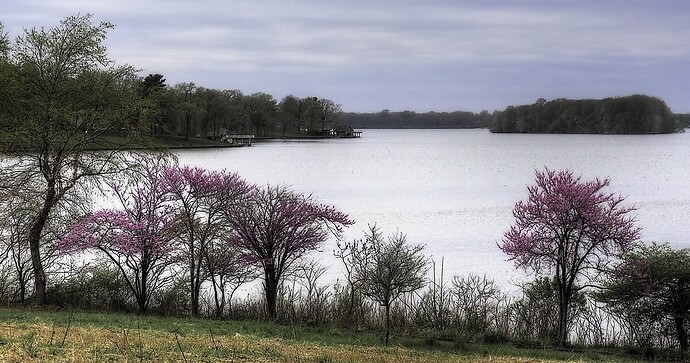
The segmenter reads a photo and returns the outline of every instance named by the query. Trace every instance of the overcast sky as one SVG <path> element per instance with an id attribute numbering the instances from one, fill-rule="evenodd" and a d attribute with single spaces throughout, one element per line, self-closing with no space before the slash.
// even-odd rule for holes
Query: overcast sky
<path id="1" fill-rule="evenodd" d="M 508 105 L 531 104 L 539 98 L 600 98 L 641 93 L 662 98 L 674 112 L 690 112 L 690 3 L 686 0 L 594 0 L 471 1 L 349 0 L 336 1 L 310 0 L 281 1 L 277 0 L 183 0 L 39 0 L 18 1 L 0 0 L 0 19 L 12 37 L 31 27 L 54 27 L 65 16 L 92 13 L 95 21 L 109 21 L 116 25 L 105 42 L 113 59 L 142 69 L 141 75 L 162 73 L 170 84 L 188 82 L 214 89 L 239 89 L 245 93 L 268 92 L 279 100 L 286 95 L 326 97 L 341 105 L 344 111 L 366 112 L 411 110 L 420 112 L 465 110 L 472 111 L 503 109 Z"/>

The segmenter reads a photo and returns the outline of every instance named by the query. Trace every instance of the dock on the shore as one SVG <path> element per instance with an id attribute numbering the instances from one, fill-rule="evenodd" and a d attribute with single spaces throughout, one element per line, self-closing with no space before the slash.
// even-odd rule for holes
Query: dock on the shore
<path id="1" fill-rule="evenodd" d="M 251 146 L 254 138 L 254 135 L 225 135 L 221 140 L 234 145 L 249 146 Z"/>
<path id="2" fill-rule="evenodd" d="M 331 131 L 331 137 L 338 138 L 360 138 L 362 133 L 362 131 L 357 131 L 352 128 L 353 127 L 347 126 L 337 126 L 332 130 Z"/>

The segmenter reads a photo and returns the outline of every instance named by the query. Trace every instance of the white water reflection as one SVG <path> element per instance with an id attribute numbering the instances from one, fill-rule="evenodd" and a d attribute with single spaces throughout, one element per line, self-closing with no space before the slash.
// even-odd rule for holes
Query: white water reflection
<path id="1" fill-rule="evenodd" d="M 504 285 L 522 276 L 495 246 L 512 221 L 511 212 L 514 203 L 526 196 L 526 185 L 534 182 L 534 169 L 570 169 L 586 178 L 609 177 L 612 181 L 610 190 L 628 196 L 628 202 L 637 206 L 639 224 L 644 227 L 643 240 L 668 242 L 677 247 L 690 247 L 686 231 L 690 214 L 690 134 L 656 135 L 532 135 L 492 134 L 485 130 L 364 130 L 362 139 L 303 141 L 275 141 L 259 143 L 243 148 L 184 150 L 177 152 L 181 163 L 237 172 L 250 182 L 261 184 L 289 184 L 297 191 L 314 194 L 321 202 L 334 205 L 357 221 L 346 232 L 346 239 L 361 238 L 368 223 L 377 223 L 387 235 L 398 230 L 407 234 L 410 242 L 426 244 L 426 252 L 438 262 L 444 256 L 446 276 L 471 273 L 486 274 Z M 316 254 L 329 269 L 328 280 L 340 277 L 340 267 L 331 254 L 336 242 L 332 240 L 324 244 L 322 253 Z"/>

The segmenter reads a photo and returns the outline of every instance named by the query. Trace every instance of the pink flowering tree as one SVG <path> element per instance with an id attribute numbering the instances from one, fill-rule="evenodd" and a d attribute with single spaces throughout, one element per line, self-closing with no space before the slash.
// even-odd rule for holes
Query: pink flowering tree
<path id="1" fill-rule="evenodd" d="M 163 176 L 176 210 L 176 229 L 177 233 L 176 244 L 182 252 L 182 258 L 185 263 L 189 280 L 192 314 L 197 317 L 200 312 L 199 300 L 203 282 L 209 279 L 213 282 L 214 295 L 218 297 L 220 285 L 215 281 L 218 277 L 216 273 L 221 270 L 214 264 L 208 262 L 222 260 L 226 263 L 237 265 L 236 261 L 228 260 L 228 256 L 237 255 L 209 247 L 213 244 L 219 244 L 218 240 L 222 240 L 227 237 L 227 230 L 224 225 L 221 212 L 227 203 L 234 203 L 250 190 L 250 186 L 236 174 L 223 171 L 209 171 L 202 168 L 183 166 L 170 166 L 164 170 Z M 217 311 L 220 301 L 216 298 Z M 222 256 L 211 256 L 216 253 Z"/>
<path id="2" fill-rule="evenodd" d="M 175 212 L 170 204 L 168 187 L 161 176 L 165 168 L 165 162 L 161 159 L 149 159 L 143 166 L 140 174 L 127 181 L 111 180 L 107 184 L 121 208 L 117 209 L 103 209 L 92 213 L 76 224 L 72 228 L 59 242 L 60 252 L 72 254 L 87 250 L 99 252 L 119 270 L 136 301 L 139 313 L 146 313 L 153 291 L 162 286 L 170 275 L 167 270 L 174 261 L 172 257 L 173 249 L 171 242 L 173 238 Z"/>
<path id="3" fill-rule="evenodd" d="M 228 223 L 232 228 L 231 244 L 240 248 L 249 259 L 259 265 L 263 271 L 263 278 L 267 312 L 269 319 L 275 319 L 276 315 L 278 286 L 285 277 L 293 272 L 298 262 L 308 253 L 317 249 L 331 235 L 339 238 L 343 227 L 353 224 L 346 214 L 339 212 L 333 207 L 317 203 L 312 197 L 296 193 L 283 186 L 266 186 L 265 188 L 257 187 L 240 203 L 229 205 L 225 210 L 225 216 Z"/>
<path id="4" fill-rule="evenodd" d="M 558 289 L 558 346 L 567 345 L 570 302 L 575 292 L 592 285 L 598 273 L 607 268 L 613 257 L 630 250 L 640 235 L 640 228 L 635 226 L 635 219 L 631 214 L 636 208 L 623 206 L 624 198 L 603 191 L 609 184 L 609 179 L 582 181 L 570 171 L 552 171 L 547 169 L 543 172 L 536 171 L 536 185 L 528 186 L 528 199 L 517 203 L 513 209 L 514 223 L 506 233 L 499 247 L 520 267 L 553 276 Z"/>

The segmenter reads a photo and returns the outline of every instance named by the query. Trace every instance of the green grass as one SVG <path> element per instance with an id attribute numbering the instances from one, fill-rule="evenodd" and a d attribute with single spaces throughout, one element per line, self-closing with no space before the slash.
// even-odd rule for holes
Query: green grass
<path id="1" fill-rule="evenodd" d="M 508 361 L 592 361 L 596 362 L 629 361 L 623 357 L 595 351 L 560 351 L 552 349 L 522 349 L 509 344 L 479 344 L 449 341 L 432 341 L 419 337 L 393 335 L 390 347 L 383 347 L 377 332 L 358 332 L 336 327 L 309 327 L 250 321 L 217 320 L 204 318 L 147 316 L 106 312 L 65 311 L 30 308 L 0 308 L 0 361 L 7 361 L 9 356 L 18 361 L 107 361 L 113 359 L 123 361 L 182 361 L 182 353 L 188 361 L 205 361 L 200 358 L 210 353 L 211 361 L 241 361 L 240 356 L 246 361 L 313 362 L 354 362 L 363 360 L 401 363 L 429 361 L 445 362 Z"/>

